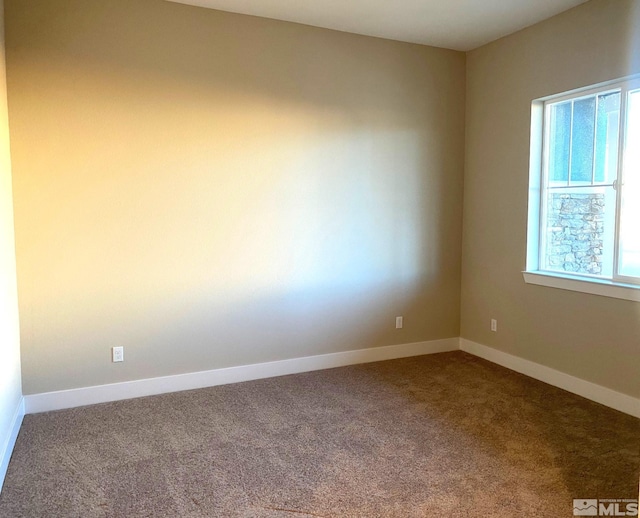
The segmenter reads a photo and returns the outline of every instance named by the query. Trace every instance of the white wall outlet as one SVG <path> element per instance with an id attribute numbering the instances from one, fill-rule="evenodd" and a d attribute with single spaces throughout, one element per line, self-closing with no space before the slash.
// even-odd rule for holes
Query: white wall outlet
<path id="1" fill-rule="evenodd" d="M 396 329 L 400 329 L 403 328 L 403 317 L 401 316 L 397 316 L 396 319 Z"/>
<path id="2" fill-rule="evenodd" d="M 497 332 L 497 320 L 495 319 L 491 319 L 491 331 L 493 332 Z"/>
<path id="3" fill-rule="evenodd" d="M 121 345 L 117 347 L 113 347 L 112 350 L 112 362 L 123 362 L 124 360 L 124 349 Z"/>

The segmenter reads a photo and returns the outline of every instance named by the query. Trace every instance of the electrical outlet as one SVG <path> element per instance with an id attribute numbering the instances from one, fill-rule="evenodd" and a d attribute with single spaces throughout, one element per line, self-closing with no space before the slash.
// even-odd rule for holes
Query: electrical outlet
<path id="1" fill-rule="evenodd" d="M 123 362 L 124 360 L 124 351 L 122 346 L 118 346 L 120 347 L 113 347 L 112 350 L 112 362 Z"/>
<path id="2" fill-rule="evenodd" d="M 491 331 L 493 332 L 497 332 L 497 320 L 495 319 L 491 319 Z"/>
<path id="3" fill-rule="evenodd" d="M 396 319 L 396 329 L 400 329 L 403 328 L 403 317 L 401 316 L 397 316 Z"/>

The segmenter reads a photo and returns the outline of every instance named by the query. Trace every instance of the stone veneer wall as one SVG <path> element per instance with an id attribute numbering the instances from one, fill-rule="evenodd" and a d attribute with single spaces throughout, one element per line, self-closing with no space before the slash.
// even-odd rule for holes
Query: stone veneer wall
<path id="1" fill-rule="evenodd" d="M 547 227 L 547 263 L 549 269 L 570 272 L 592 274 L 598 275 L 602 273 L 602 260 L 604 229 L 604 194 L 599 193 L 581 194 L 551 193 L 549 197 Z"/>

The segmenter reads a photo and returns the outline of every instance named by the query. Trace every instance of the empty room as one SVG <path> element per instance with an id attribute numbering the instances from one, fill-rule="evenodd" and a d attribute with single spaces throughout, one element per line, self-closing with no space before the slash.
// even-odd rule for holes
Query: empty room
<path id="1" fill-rule="evenodd" d="M 640 0 L 325 0 L 0 0 L 0 518 L 114 517 L 331 518 L 638 516 L 640 465 Z"/>

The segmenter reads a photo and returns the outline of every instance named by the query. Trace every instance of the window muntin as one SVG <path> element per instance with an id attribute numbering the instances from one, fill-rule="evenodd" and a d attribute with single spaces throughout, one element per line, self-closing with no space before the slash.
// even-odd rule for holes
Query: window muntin
<path id="1" fill-rule="evenodd" d="M 544 102 L 543 145 L 538 242 L 528 244 L 538 248 L 538 262 L 536 270 L 571 276 L 608 280 L 627 283 L 640 283 L 640 85 L 620 82 L 597 90 L 559 96 Z"/>

